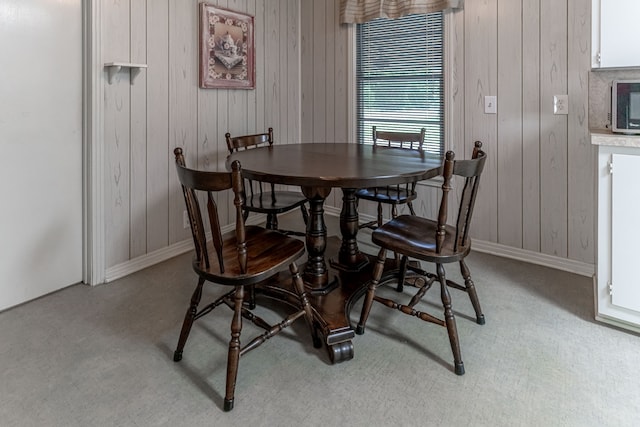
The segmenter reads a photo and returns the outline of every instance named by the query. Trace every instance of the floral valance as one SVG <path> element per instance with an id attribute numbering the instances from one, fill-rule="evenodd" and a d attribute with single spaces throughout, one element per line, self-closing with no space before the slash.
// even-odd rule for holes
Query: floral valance
<path id="1" fill-rule="evenodd" d="M 384 17 L 392 19 L 411 14 L 422 14 L 436 12 L 452 8 L 457 8 L 462 0 L 341 0 L 340 9 L 340 23 L 363 23 L 377 18 Z"/>

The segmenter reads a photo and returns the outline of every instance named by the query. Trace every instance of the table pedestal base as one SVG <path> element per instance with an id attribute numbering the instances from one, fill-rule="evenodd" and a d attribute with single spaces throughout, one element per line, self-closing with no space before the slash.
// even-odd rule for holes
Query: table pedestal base
<path id="1" fill-rule="evenodd" d="M 366 265 L 358 271 L 347 271 L 332 267 L 328 269 L 330 282 L 335 282 L 331 289 L 322 293 L 310 292 L 309 299 L 313 309 L 315 326 L 326 346 L 330 360 L 332 364 L 350 360 L 354 357 L 354 347 L 351 340 L 355 337 L 355 330 L 351 327 L 350 313 L 357 300 L 364 295 L 372 275 L 372 269 L 375 264 L 376 256 L 362 253 L 367 259 Z M 291 290 L 291 282 L 288 272 L 282 272 L 271 281 L 265 284 L 256 285 L 256 291 L 261 292 L 272 298 L 297 307 L 298 303 L 297 298 Z M 391 280 L 397 273 L 395 260 L 390 258 L 387 262 L 381 283 Z M 327 253 L 336 254 L 340 246 L 340 239 L 334 236 L 328 239 Z M 274 282 L 278 283 L 277 287 Z"/>

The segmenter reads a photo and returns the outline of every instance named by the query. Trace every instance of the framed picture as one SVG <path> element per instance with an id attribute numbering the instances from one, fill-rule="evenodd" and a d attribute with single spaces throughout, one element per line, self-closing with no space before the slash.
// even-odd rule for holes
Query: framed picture
<path id="1" fill-rule="evenodd" d="M 205 3 L 200 3 L 200 31 L 199 48 L 200 52 L 199 65 L 199 83 L 201 88 L 226 88 L 253 89 L 255 85 L 254 20 L 253 16 L 229 10 Z"/>

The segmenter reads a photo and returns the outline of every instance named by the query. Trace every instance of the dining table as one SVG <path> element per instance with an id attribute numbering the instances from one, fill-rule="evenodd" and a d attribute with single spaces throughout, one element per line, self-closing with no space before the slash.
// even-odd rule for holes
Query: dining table
<path id="1" fill-rule="evenodd" d="M 359 221 L 356 191 L 361 188 L 401 184 L 429 179 L 441 174 L 442 156 L 421 150 L 352 143 L 313 142 L 305 143 L 278 144 L 236 152 L 229 155 L 226 162 L 227 169 L 235 159 L 240 162 L 242 174 L 253 180 L 291 186 L 298 186 L 309 201 L 309 218 L 306 225 L 305 242 L 307 257 L 302 274 L 313 308 L 315 322 L 326 346 L 332 364 L 352 359 L 354 355 L 353 340 L 355 333 L 349 322 L 349 314 L 356 300 L 363 295 L 372 276 L 372 266 L 375 256 L 360 250 L 357 239 Z M 340 235 L 328 239 L 324 213 L 324 203 L 334 187 L 342 190 L 342 205 L 340 215 Z M 279 294 L 277 290 L 283 285 L 286 289 L 288 279 L 283 275 L 272 279 L 279 282 L 278 286 L 264 285 L 262 291 L 293 305 L 290 293 Z M 384 269 L 390 276 L 397 267 L 395 261 L 390 259 Z"/>

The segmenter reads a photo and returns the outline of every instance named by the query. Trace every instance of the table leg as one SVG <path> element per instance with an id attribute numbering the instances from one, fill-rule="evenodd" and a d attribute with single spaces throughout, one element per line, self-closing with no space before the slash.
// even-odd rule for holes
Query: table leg
<path id="1" fill-rule="evenodd" d="M 309 218 L 306 231 L 306 247 L 308 256 L 308 260 L 304 270 L 303 277 L 312 294 L 326 294 L 336 286 L 329 283 L 329 279 L 328 270 L 325 261 L 325 252 L 327 244 L 327 231 L 324 219 L 324 211 L 323 207 L 324 201 L 331 191 L 331 188 L 302 187 L 302 191 L 309 201 L 310 207 Z"/>
<path id="2" fill-rule="evenodd" d="M 344 271 L 361 271 L 369 262 L 368 257 L 359 250 L 357 242 L 358 223 L 357 200 L 355 196 L 356 189 L 348 188 L 343 188 L 343 202 L 340 217 L 340 228 L 342 237 L 342 241 L 337 261 L 331 259 L 331 265 L 335 268 Z"/>
<path id="3" fill-rule="evenodd" d="M 354 348 L 351 339 L 356 335 L 349 322 L 349 314 L 354 303 L 366 290 L 365 286 L 371 275 L 369 257 L 360 251 L 357 244 L 358 218 L 355 189 L 343 189 L 343 205 L 340 217 L 341 240 L 332 240 L 331 251 L 335 256 L 331 261 L 332 270 L 327 269 L 325 258 L 328 243 L 323 204 L 332 189 L 329 188 L 302 187 L 302 191 L 309 201 L 310 209 L 306 233 L 306 246 L 308 257 L 304 270 L 303 277 L 310 294 L 310 301 L 314 309 L 316 323 L 324 339 L 331 363 L 338 363 L 352 359 L 354 355 Z M 337 274 L 335 278 L 329 279 L 330 270 Z"/>

